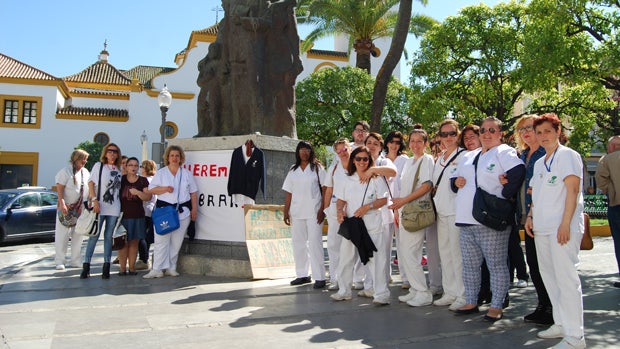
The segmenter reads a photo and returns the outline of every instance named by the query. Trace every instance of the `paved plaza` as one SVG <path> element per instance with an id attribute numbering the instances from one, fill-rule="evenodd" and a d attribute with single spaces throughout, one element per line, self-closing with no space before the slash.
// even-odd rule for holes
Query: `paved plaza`
<path id="1" fill-rule="evenodd" d="M 79 280 L 80 269 L 53 270 L 53 243 L 34 244 L 26 258 L 10 247 L 1 247 L 0 282 L 0 348 L 23 349 L 54 348 L 176 348 L 474 348 L 526 348 L 537 349 L 551 347 L 558 340 L 542 340 L 535 337 L 540 328 L 523 322 L 522 317 L 535 306 L 535 292 L 533 286 L 510 290 L 511 304 L 505 311 L 504 319 L 492 324 L 481 320 L 486 307 L 476 316 L 455 316 L 445 307 L 430 306 L 413 308 L 398 302 L 397 297 L 404 293 L 395 274 L 390 306 L 375 306 L 370 299 L 356 297 L 346 302 L 334 302 L 329 299 L 330 291 L 313 289 L 311 284 L 295 287 L 288 286 L 290 279 L 253 281 L 188 275 L 145 280 L 138 276 L 119 277 L 115 268 L 109 281 L 100 278 L 101 246 L 96 251 L 91 279 Z M 620 348 L 618 337 L 620 301 L 620 289 L 611 287 L 612 281 L 618 281 L 611 237 L 595 237 L 595 249 L 582 252 L 580 270 L 583 285 L 587 344 L 589 348 Z"/>

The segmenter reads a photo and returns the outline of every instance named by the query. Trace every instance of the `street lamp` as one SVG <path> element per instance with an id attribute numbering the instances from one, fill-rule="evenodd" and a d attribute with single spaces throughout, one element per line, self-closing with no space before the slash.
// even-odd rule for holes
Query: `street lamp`
<path id="1" fill-rule="evenodd" d="M 165 147 L 165 140 L 166 118 L 167 112 L 170 105 L 172 101 L 172 97 L 167 88 L 165 84 L 157 98 L 159 107 L 160 107 L 162 117 L 161 134 L 161 146 L 160 151 L 162 156 L 160 160 L 160 168 L 163 168 L 164 164 L 163 155 Z"/>
<path id="2" fill-rule="evenodd" d="M 147 159 L 148 157 L 147 146 L 148 138 L 144 130 L 143 131 L 143 132 L 141 136 L 140 135 L 140 140 L 142 148 L 142 157 L 141 161 L 143 161 Z"/>

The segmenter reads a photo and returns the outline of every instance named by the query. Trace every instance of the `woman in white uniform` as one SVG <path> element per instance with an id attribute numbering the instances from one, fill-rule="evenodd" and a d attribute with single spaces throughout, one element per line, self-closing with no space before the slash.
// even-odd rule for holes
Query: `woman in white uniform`
<path id="1" fill-rule="evenodd" d="M 388 259 L 385 247 L 387 242 L 383 233 L 383 223 L 381 208 L 386 205 L 388 194 L 388 188 L 384 178 L 372 177 L 365 183 L 360 180 L 372 167 L 374 163 L 369 149 L 365 146 L 361 146 L 352 151 L 348 169 L 349 177 L 343 186 L 336 188 L 338 222 L 342 223 L 345 216 L 362 218 L 369 235 L 377 250 L 369 260 L 367 264 L 373 280 L 373 303 L 383 305 L 390 304 L 390 292 L 388 288 L 388 280 L 384 264 Z M 343 239 L 340 252 L 340 261 L 338 267 L 338 276 L 339 292 L 331 295 L 332 300 L 350 300 L 354 264 L 359 258 L 354 244 L 349 240 Z"/>
<path id="2" fill-rule="evenodd" d="M 284 181 L 282 188 L 285 192 L 284 220 L 285 224 L 290 225 L 293 245 L 293 253 L 296 269 L 296 278 L 289 283 L 294 286 L 312 282 L 308 272 L 310 266 L 315 280 L 314 288 L 319 289 L 325 287 L 325 278 L 324 255 L 322 240 L 322 229 L 325 216 L 323 210 L 322 189 L 325 176 L 325 171 L 316 158 L 312 145 L 305 141 L 299 141 L 296 150 L 296 162 L 289 171 Z"/>
<path id="3" fill-rule="evenodd" d="M 560 120 L 555 114 L 547 113 L 535 119 L 534 124 L 537 139 L 546 152 L 545 156 L 535 162 L 533 176 L 530 182 L 532 189 L 532 205 L 525 224 L 527 234 L 534 238 L 541 276 L 552 304 L 554 324 L 546 330 L 538 333 L 540 339 L 562 338 L 561 342 L 552 348 L 585 348 L 582 293 L 580 281 L 577 270 L 580 243 L 584 232 L 582 182 L 583 165 L 580 154 L 560 144 L 562 133 Z"/>

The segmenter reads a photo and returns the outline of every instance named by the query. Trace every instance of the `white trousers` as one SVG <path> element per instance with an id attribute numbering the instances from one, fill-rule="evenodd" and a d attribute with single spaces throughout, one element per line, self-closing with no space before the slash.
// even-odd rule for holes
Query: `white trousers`
<path id="1" fill-rule="evenodd" d="M 539 269 L 553 307 L 553 316 L 555 324 L 562 326 L 565 337 L 571 337 L 580 338 L 584 336 L 583 306 L 581 284 L 577 270 L 579 262 L 578 256 L 582 234 L 578 233 L 572 233 L 569 242 L 563 246 L 558 243 L 556 234 L 546 235 L 535 235 L 535 240 Z"/>
<path id="2" fill-rule="evenodd" d="M 337 268 L 339 263 L 340 255 L 340 246 L 342 242 L 343 238 L 338 232 L 340 225 L 335 217 L 333 218 L 329 216 L 328 217 L 327 247 L 329 262 L 329 273 L 331 282 L 336 283 L 338 279 Z"/>
<path id="3" fill-rule="evenodd" d="M 316 280 L 325 280 L 324 252 L 322 240 L 322 228 L 323 224 L 318 224 L 316 218 L 306 219 L 298 219 L 291 217 L 291 231 L 293 250 L 293 255 L 295 263 L 296 277 L 307 277 L 309 269 L 311 267 L 312 277 Z"/>
<path id="4" fill-rule="evenodd" d="M 442 276 L 441 261 L 439 253 L 436 222 L 430 226 L 425 229 L 426 235 L 426 245 L 427 263 L 429 278 L 429 284 L 431 288 L 442 288 Z"/>
<path id="5" fill-rule="evenodd" d="M 427 292 L 428 288 L 424 271 L 421 263 L 423 252 L 423 248 L 426 228 L 415 232 L 409 232 L 401 225 L 398 237 L 399 241 L 399 267 L 405 271 L 411 286 L 410 292 Z"/>
<path id="6" fill-rule="evenodd" d="M 384 299 L 390 297 L 390 292 L 388 286 L 388 281 L 385 264 L 389 262 L 389 258 L 386 254 L 385 243 L 386 245 L 389 237 L 385 233 L 385 229 L 378 232 L 368 232 L 378 251 L 373 253 L 373 257 L 368 262 L 365 266 L 369 272 L 369 275 L 373 281 L 372 288 L 374 288 L 374 298 L 380 298 Z M 337 272 L 339 276 L 338 282 L 339 288 L 339 293 L 344 295 L 351 293 L 351 289 L 353 277 L 353 268 L 356 262 L 360 260 L 357 249 L 350 240 L 343 239 L 340 251 L 340 261 Z M 365 285 L 366 290 L 370 288 Z"/>
<path id="7" fill-rule="evenodd" d="M 437 215 L 437 231 L 438 247 L 441 263 L 441 269 L 442 283 L 444 294 L 459 298 L 465 300 L 465 291 L 462 274 L 463 268 L 462 258 L 460 244 L 460 228 L 455 225 L 455 215 L 445 216 Z"/>
<path id="8" fill-rule="evenodd" d="M 395 224 L 391 222 L 390 226 L 392 230 L 393 232 L 394 230 L 394 239 L 396 247 L 397 254 L 398 256 L 401 252 L 399 242 L 400 228 L 396 228 Z M 401 276 L 401 281 L 404 283 L 408 282 L 408 280 L 405 269 L 399 265 L 398 266 L 399 275 Z M 391 260 L 391 245 L 390 243 L 390 247 L 389 256 Z"/>
<path id="9" fill-rule="evenodd" d="M 69 238 L 71 241 L 71 256 L 70 265 L 76 267 L 82 267 L 81 250 L 84 236 L 75 232 L 75 227 L 67 227 L 61 224 L 57 216 L 56 218 L 55 233 L 55 265 L 65 265 L 66 261 L 66 255 L 69 243 Z"/>
<path id="10" fill-rule="evenodd" d="M 177 229 L 165 235 L 154 234 L 154 248 L 153 265 L 152 269 L 156 271 L 169 270 L 176 270 L 179 253 L 181 247 L 191 219 L 188 217 L 180 220 L 180 227 Z"/>

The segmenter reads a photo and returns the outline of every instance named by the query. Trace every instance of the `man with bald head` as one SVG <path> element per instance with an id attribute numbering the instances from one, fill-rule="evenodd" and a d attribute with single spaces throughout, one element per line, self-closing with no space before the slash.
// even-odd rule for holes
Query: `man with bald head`
<path id="1" fill-rule="evenodd" d="M 608 196 L 608 211 L 607 215 L 611 233 L 613 238 L 616 258 L 620 275 L 620 135 L 615 135 L 608 140 L 608 153 L 599 160 L 596 172 L 596 179 L 598 187 Z M 614 286 L 620 288 L 620 282 L 614 282 Z"/>

